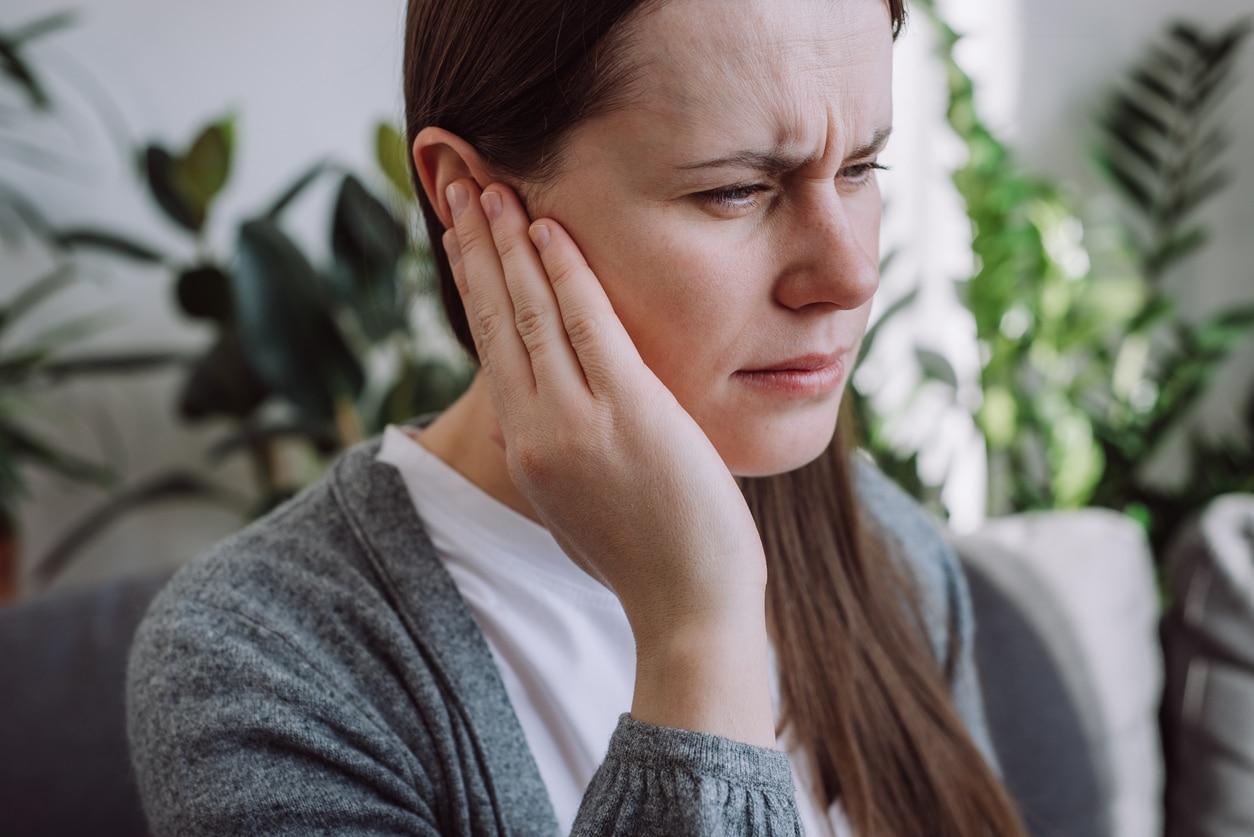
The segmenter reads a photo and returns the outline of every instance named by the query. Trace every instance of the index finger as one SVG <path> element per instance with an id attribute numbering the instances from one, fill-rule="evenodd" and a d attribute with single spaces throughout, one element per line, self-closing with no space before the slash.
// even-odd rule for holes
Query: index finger
<path id="1" fill-rule="evenodd" d="M 619 319 L 600 282 L 587 263 L 575 242 L 558 222 L 547 218 L 532 223 L 530 233 L 539 253 L 557 301 L 569 342 L 582 368 L 589 387 L 595 396 L 621 392 L 623 371 L 645 367 L 634 343 Z"/>
<path id="2" fill-rule="evenodd" d="M 500 420 L 507 424 L 510 405 L 534 392 L 535 382 L 527 351 L 514 325 L 515 315 L 497 248 L 479 200 L 480 191 L 472 180 L 458 180 L 448 186 L 447 197 L 454 216 L 455 245 L 461 257 L 456 264 L 450 263 L 470 327 Z"/>

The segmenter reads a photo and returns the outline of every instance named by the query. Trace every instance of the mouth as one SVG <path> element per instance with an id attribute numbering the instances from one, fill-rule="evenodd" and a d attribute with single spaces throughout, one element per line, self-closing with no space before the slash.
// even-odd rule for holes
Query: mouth
<path id="1" fill-rule="evenodd" d="M 757 368 L 740 370 L 732 374 L 733 379 L 753 389 L 779 395 L 798 397 L 812 397 L 830 394 L 838 389 L 845 379 L 847 350 L 843 349 L 830 353 L 811 353 Z"/>

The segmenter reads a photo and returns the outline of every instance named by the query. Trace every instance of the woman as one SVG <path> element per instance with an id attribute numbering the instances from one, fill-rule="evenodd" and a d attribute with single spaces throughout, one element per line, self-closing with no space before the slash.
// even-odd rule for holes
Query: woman
<path id="1" fill-rule="evenodd" d="M 347 453 L 322 483 L 183 571 L 155 604 L 137 638 L 130 672 L 132 745 L 145 804 L 156 833 L 284 833 L 326 829 L 363 833 L 798 834 L 980 835 L 1022 833 L 991 769 L 970 654 L 969 607 L 956 563 L 918 511 L 835 438 L 839 404 L 876 289 L 880 202 L 874 169 L 891 127 L 891 43 L 902 22 L 901 0 L 410 1 L 405 82 L 415 172 L 454 330 L 482 364 L 471 390 L 444 414 Z"/>

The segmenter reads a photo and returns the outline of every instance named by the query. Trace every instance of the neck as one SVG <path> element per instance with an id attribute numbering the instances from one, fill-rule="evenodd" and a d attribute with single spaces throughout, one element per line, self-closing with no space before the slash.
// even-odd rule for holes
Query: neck
<path id="1" fill-rule="evenodd" d="M 468 390 L 430 425 L 415 435 L 417 441 L 488 495 L 531 520 L 541 523 L 532 506 L 518 490 L 509 476 L 504 449 L 491 437 L 495 415 L 484 377 L 480 371 Z"/>

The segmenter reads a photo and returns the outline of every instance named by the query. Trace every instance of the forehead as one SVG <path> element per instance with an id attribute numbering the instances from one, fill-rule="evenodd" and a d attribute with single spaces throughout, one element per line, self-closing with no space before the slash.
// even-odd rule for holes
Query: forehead
<path id="1" fill-rule="evenodd" d="M 616 150 L 623 151 L 634 142 L 660 155 L 680 156 L 755 147 L 790 146 L 815 156 L 840 153 L 868 140 L 871 133 L 891 124 L 891 25 L 885 0 L 669 0 L 632 22 L 630 52 L 638 70 L 629 104 L 606 117 L 603 136 L 623 137 Z"/>

